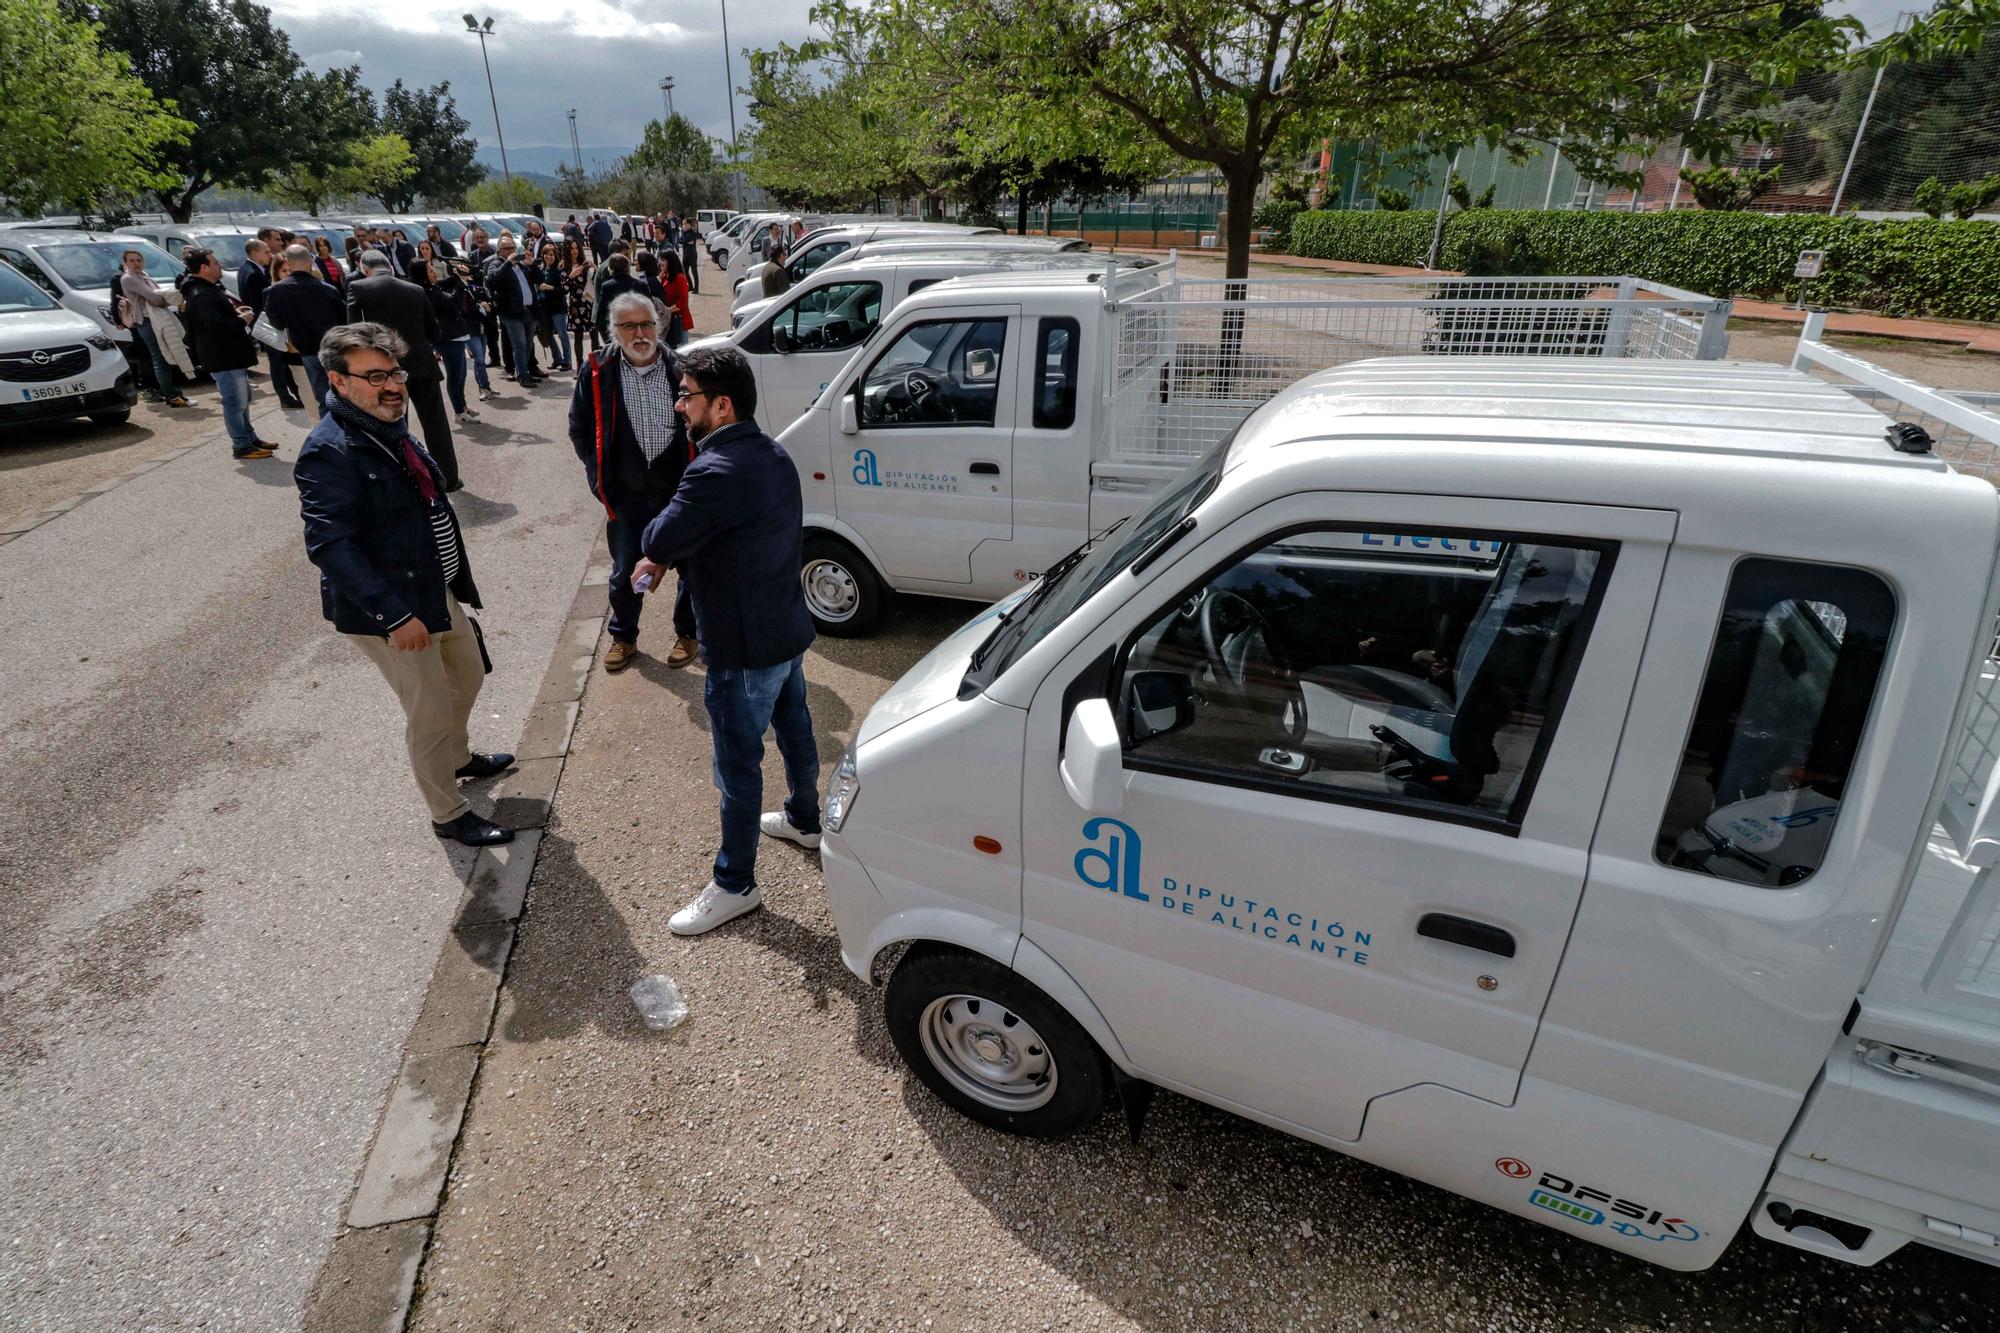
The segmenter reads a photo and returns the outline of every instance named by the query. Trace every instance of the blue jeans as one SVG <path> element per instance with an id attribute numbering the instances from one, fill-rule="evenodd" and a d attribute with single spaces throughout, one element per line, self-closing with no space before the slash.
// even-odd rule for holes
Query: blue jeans
<path id="1" fill-rule="evenodd" d="M 142 320 L 133 329 L 134 335 L 149 353 L 155 388 L 163 397 L 171 398 L 179 394 L 178 382 L 173 367 L 164 355 L 155 332 L 148 322 Z"/>
<path id="2" fill-rule="evenodd" d="M 247 369 L 211 370 L 211 376 L 219 389 L 225 425 L 234 451 L 239 452 L 254 447 L 257 442 L 249 417 L 250 387 Z"/>
<path id="3" fill-rule="evenodd" d="M 705 685 L 705 701 L 711 723 L 714 783 L 721 795 L 721 847 L 714 862 L 713 879 L 718 888 L 738 894 L 755 887 L 755 864 L 763 796 L 763 734 L 768 727 L 775 733 L 789 789 L 783 812 L 794 828 L 807 833 L 820 832 L 819 765 L 809 709 L 801 656 L 771 668 L 709 668 Z"/>
<path id="4" fill-rule="evenodd" d="M 573 365 L 573 348 L 566 315 L 562 312 L 552 312 L 549 316 L 552 342 L 555 350 L 557 365 L 565 367 Z"/>
<path id="5" fill-rule="evenodd" d="M 466 378 L 466 341 L 443 341 L 435 345 L 442 359 L 447 392 L 453 411 L 462 415 L 467 409 L 464 390 Z"/>
<path id="6" fill-rule="evenodd" d="M 330 389 L 330 383 L 318 356 L 314 354 L 302 354 L 303 366 L 313 399 L 313 405 L 319 417 L 324 417 L 327 413 L 325 402 Z"/>
<path id="7" fill-rule="evenodd" d="M 624 500 L 615 505 L 617 516 L 606 521 L 607 541 L 613 560 L 609 589 L 609 636 L 616 642 L 636 644 L 644 596 L 631 588 L 630 579 L 641 553 L 641 539 L 646 528 L 667 503 Z M 672 616 L 676 636 L 695 639 L 697 630 L 686 579 L 677 576 L 677 589 Z"/>
<path id="8" fill-rule="evenodd" d="M 532 378 L 535 372 L 534 349 L 534 321 L 532 317 L 502 316 L 500 321 L 511 351 L 514 373 L 518 379 Z"/>
<path id="9" fill-rule="evenodd" d="M 467 339 L 464 346 L 467 350 L 473 375 L 480 390 L 490 391 L 491 387 L 488 375 L 487 352 L 484 335 L 480 332 L 473 332 Z"/>

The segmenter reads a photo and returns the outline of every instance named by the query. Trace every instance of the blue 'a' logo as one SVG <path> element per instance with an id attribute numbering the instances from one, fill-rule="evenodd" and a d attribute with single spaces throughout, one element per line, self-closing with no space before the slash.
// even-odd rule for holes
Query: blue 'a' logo
<path id="1" fill-rule="evenodd" d="M 1121 820 L 1099 816 L 1088 821 L 1082 827 L 1083 840 L 1092 844 L 1079 850 L 1074 858 L 1074 868 L 1080 880 L 1088 886 L 1121 893 L 1125 896 L 1143 901 L 1150 901 L 1149 895 L 1140 889 L 1141 839 L 1137 832 Z M 1106 838 L 1104 847 L 1095 846 L 1101 834 Z"/>
<path id="2" fill-rule="evenodd" d="M 856 451 L 854 455 L 856 461 L 851 473 L 856 484 L 866 486 L 881 486 L 876 454 L 872 450 L 864 448 Z"/>

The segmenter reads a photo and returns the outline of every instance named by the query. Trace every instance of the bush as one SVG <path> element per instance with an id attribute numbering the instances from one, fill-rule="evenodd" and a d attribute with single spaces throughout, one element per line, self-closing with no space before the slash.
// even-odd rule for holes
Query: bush
<path id="1" fill-rule="evenodd" d="M 1268 249 L 1281 252 L 1289 250 L 1291 229 L 1296 218 L 1307 210 L 1303 203 L 1287 199 L 1274 199 L 1257 208 L 1253 216 L 1253 223 L 1256 227 L 1268 229 L 1270 234 L 1267 244 Z"/>
<path id="2" fill-rule="evenodd" d="M 2000 321 L 2000 225 L 1977 221 L 1883 220 L 1692 211 L 1657 214 L 1481 209 L 1447 215 L 1440 263 L 1447 268 L 1484 273 L 1637 276 L 1710 295 L 1789 299 L 1798 293 L 1792 270 L 1800 250 L 1826 250 L 1824 274 L 1811 285 L 1815 302 L 1910 315 Z M 1354 211 L 1305 212 L 1292 224 L 1292 251 L 1298 255 L 1386 265 L 1421 266 L 1429 247 L 1434 214 Z"/>
<path id="3" fill-rule="evenodd" d="M 1376 201 L 1378 210 L 1386 212 L 1406 212 L 1410 207 L 1412 201 L 1409 193 L 1393 187 L 1385 187 L 1377 190 Z"/>

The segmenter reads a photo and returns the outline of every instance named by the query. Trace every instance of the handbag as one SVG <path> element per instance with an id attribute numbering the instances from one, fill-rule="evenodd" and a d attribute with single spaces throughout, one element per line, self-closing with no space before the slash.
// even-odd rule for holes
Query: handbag
<path id="1" fill-rule="evenodd" d="M 259 342 L 277 352 L 290 352 L 294 350 L 290 339 L 286 332 L 273 323 L 266 314 L 260 312 L 251 328 L 252 336 Z"/>

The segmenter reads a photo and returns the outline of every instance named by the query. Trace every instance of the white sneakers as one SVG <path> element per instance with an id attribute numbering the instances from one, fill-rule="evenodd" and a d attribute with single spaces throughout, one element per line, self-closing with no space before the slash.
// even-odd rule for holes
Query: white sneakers
<path id="1" fill-rule="evenodd" d="M 819 849 L 822 835 L 817 832 L 809 833 L 801 832 L 790 824 L 788 819 L 782 811 L 766 812 L 760 817 L 760 827 L 763 834 L 792 842 L 810 850 Z"/>
<path id="2" fill-rule="evenodd" d="M 676 934 L 684 936 L 700 935 L 761 907 L 761 891 L 755 887 L 744 893 L 731 893 L 720 888 L 711 880 L 696 898 L 670 918 L 669 927 Z"/>
<path id="3" fill-rule="evenodd" d="M 684 936 L 701 935 L 761 907 L 761 892 L 755 886 L 745 893 L 731 893 L 720 888 L 711 880 L 696 898 L 669 919 L 669 927 L 676 934 Z M 782 811 L 764 813 L 760 819 L 760 828 L 765 835 L 786 840 L 808 849 L 818 849 L 822 834 L 801 832 L 792 825 Z"/>

